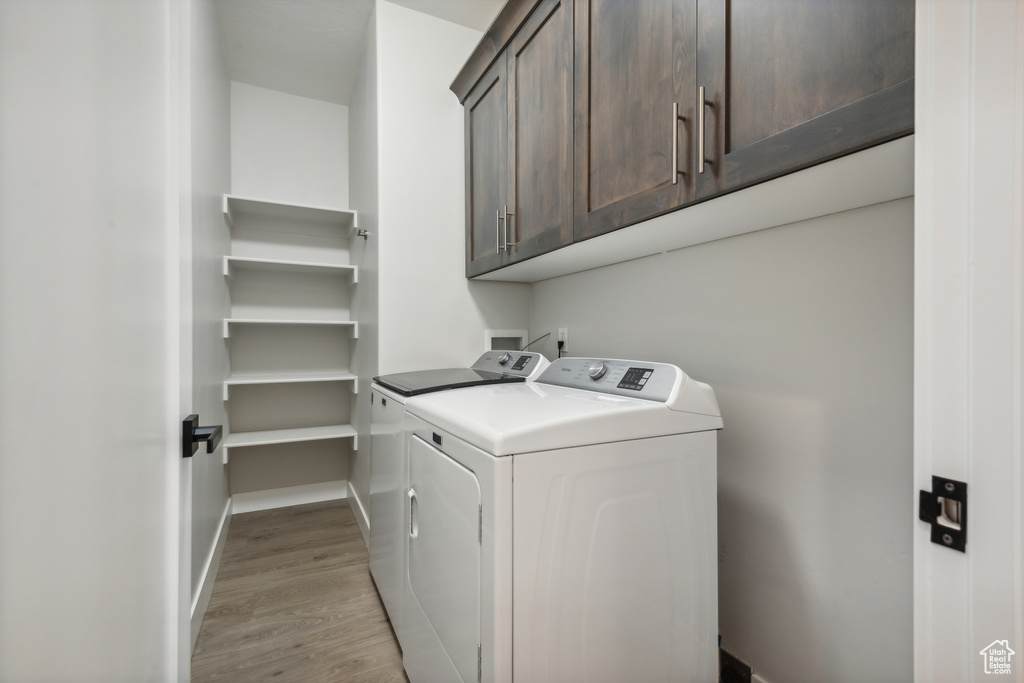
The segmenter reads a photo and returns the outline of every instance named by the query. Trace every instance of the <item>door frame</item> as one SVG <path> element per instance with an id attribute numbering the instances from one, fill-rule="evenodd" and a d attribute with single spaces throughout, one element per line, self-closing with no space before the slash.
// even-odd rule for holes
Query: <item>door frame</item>
<path id="1" fill-rule="evenodd" d="M 931 543 L 926 522 L 914 521 L 914 679 L 920 683 L 988 681 L 981 650 L 1000 639 L 1018 654 L 1011 658 L 1012 675 L 999 679 L 1024 682 L 1024 578 L 1021 565 L 1024 546 L 1024 467 L 1021 460 L 1024 401 L 1024 227 L 1024 1 L 962 0 L 941 2 L 918 0 L 916 7 L 914 459 L 914 488 L 930 492 L 932 475 L 967 482 L 967 545 L 964 553 Z"/>

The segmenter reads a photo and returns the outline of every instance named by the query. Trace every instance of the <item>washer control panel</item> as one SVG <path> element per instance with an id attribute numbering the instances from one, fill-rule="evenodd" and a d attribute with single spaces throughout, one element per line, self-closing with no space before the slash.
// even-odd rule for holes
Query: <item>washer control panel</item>
<path id="1" fill-rule="evenodd" d="M 621 388 L 639 391 L 643 389 L 650 380 L 653 375 L 653 368 L 635 367 L 630 367 L 624 374 L 622 379 L 616 387 Z"/>
<path id="2" fill-rule="evenodd" d="M 523 351 L 502 351 L 498 350 L 484 353 L 473 365 L 472 369 L 517 376 L 532 377 L 544 370 L 549 362 L 539 353 Z"/>
<path id="3" fill-rule="evenodd" d="M 561 358 L 552 363 L 536 381 L 542 383 L 668 403 L 675 387 L 684 380 L 685 376 L 679 368 L 671 364 L 609 359 Z"/>

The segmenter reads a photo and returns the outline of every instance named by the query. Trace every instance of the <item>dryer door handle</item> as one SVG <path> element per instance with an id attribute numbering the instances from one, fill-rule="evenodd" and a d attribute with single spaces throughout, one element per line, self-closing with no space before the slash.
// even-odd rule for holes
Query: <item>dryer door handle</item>
<path id="1" fill-rule="evenodd" d="M 415 490 L 411 487 L 407 493 L 409 500 L 409 535 L 410 539 L 416 539 L 418 535 L 418 525 L 417 514 L 418 504 Z"/>

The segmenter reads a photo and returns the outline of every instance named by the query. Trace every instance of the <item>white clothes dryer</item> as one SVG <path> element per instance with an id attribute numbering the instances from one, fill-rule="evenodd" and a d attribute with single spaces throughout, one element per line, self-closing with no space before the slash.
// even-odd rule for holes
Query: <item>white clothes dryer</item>
<path id="1" fill-rule="evenodd" d="M 371 573 L 400 643 L 405 639 L 402 596 L 406 569 L 405 519 L 408 502 L 406 498 L 407 454 L 406 434 L 404 430 L 406 400 L 411 396 L 481 385 L 522 382 L 536 378 L 550 363 L 538 352 L 486 351 L 470 368 L 449 368 L 409 372 L 375 377 L 371 389 L 371 440 L 370 533 L 369 553 Z"/>
<path id="2" fill-rule="evenodd" d="M 675 366 L 652 362 L 564 358 L 556 361 L 533 383 L 477 387 L 410 398 L 406 535 L 407 573 L 403 599 L 407 633 L 403 645 L 404 666 L 412 683 L 454 681 L 584 682 L 661 681 L 713 682 L 718 679 L 716 430 L 723 426 L 713 389 L 690 378 Z"/>

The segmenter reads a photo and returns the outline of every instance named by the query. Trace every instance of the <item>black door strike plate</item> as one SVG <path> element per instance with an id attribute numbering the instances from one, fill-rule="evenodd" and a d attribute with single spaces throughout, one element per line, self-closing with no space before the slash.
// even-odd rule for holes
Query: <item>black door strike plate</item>
<path id="1" fill-rule="evenodd" d="M 919 491 L 919 519 L 931 524 L 931 542 L 965 552 L 967 525 L 967 483 L 959 481 L 932 476 L 932 492 Z"/>

